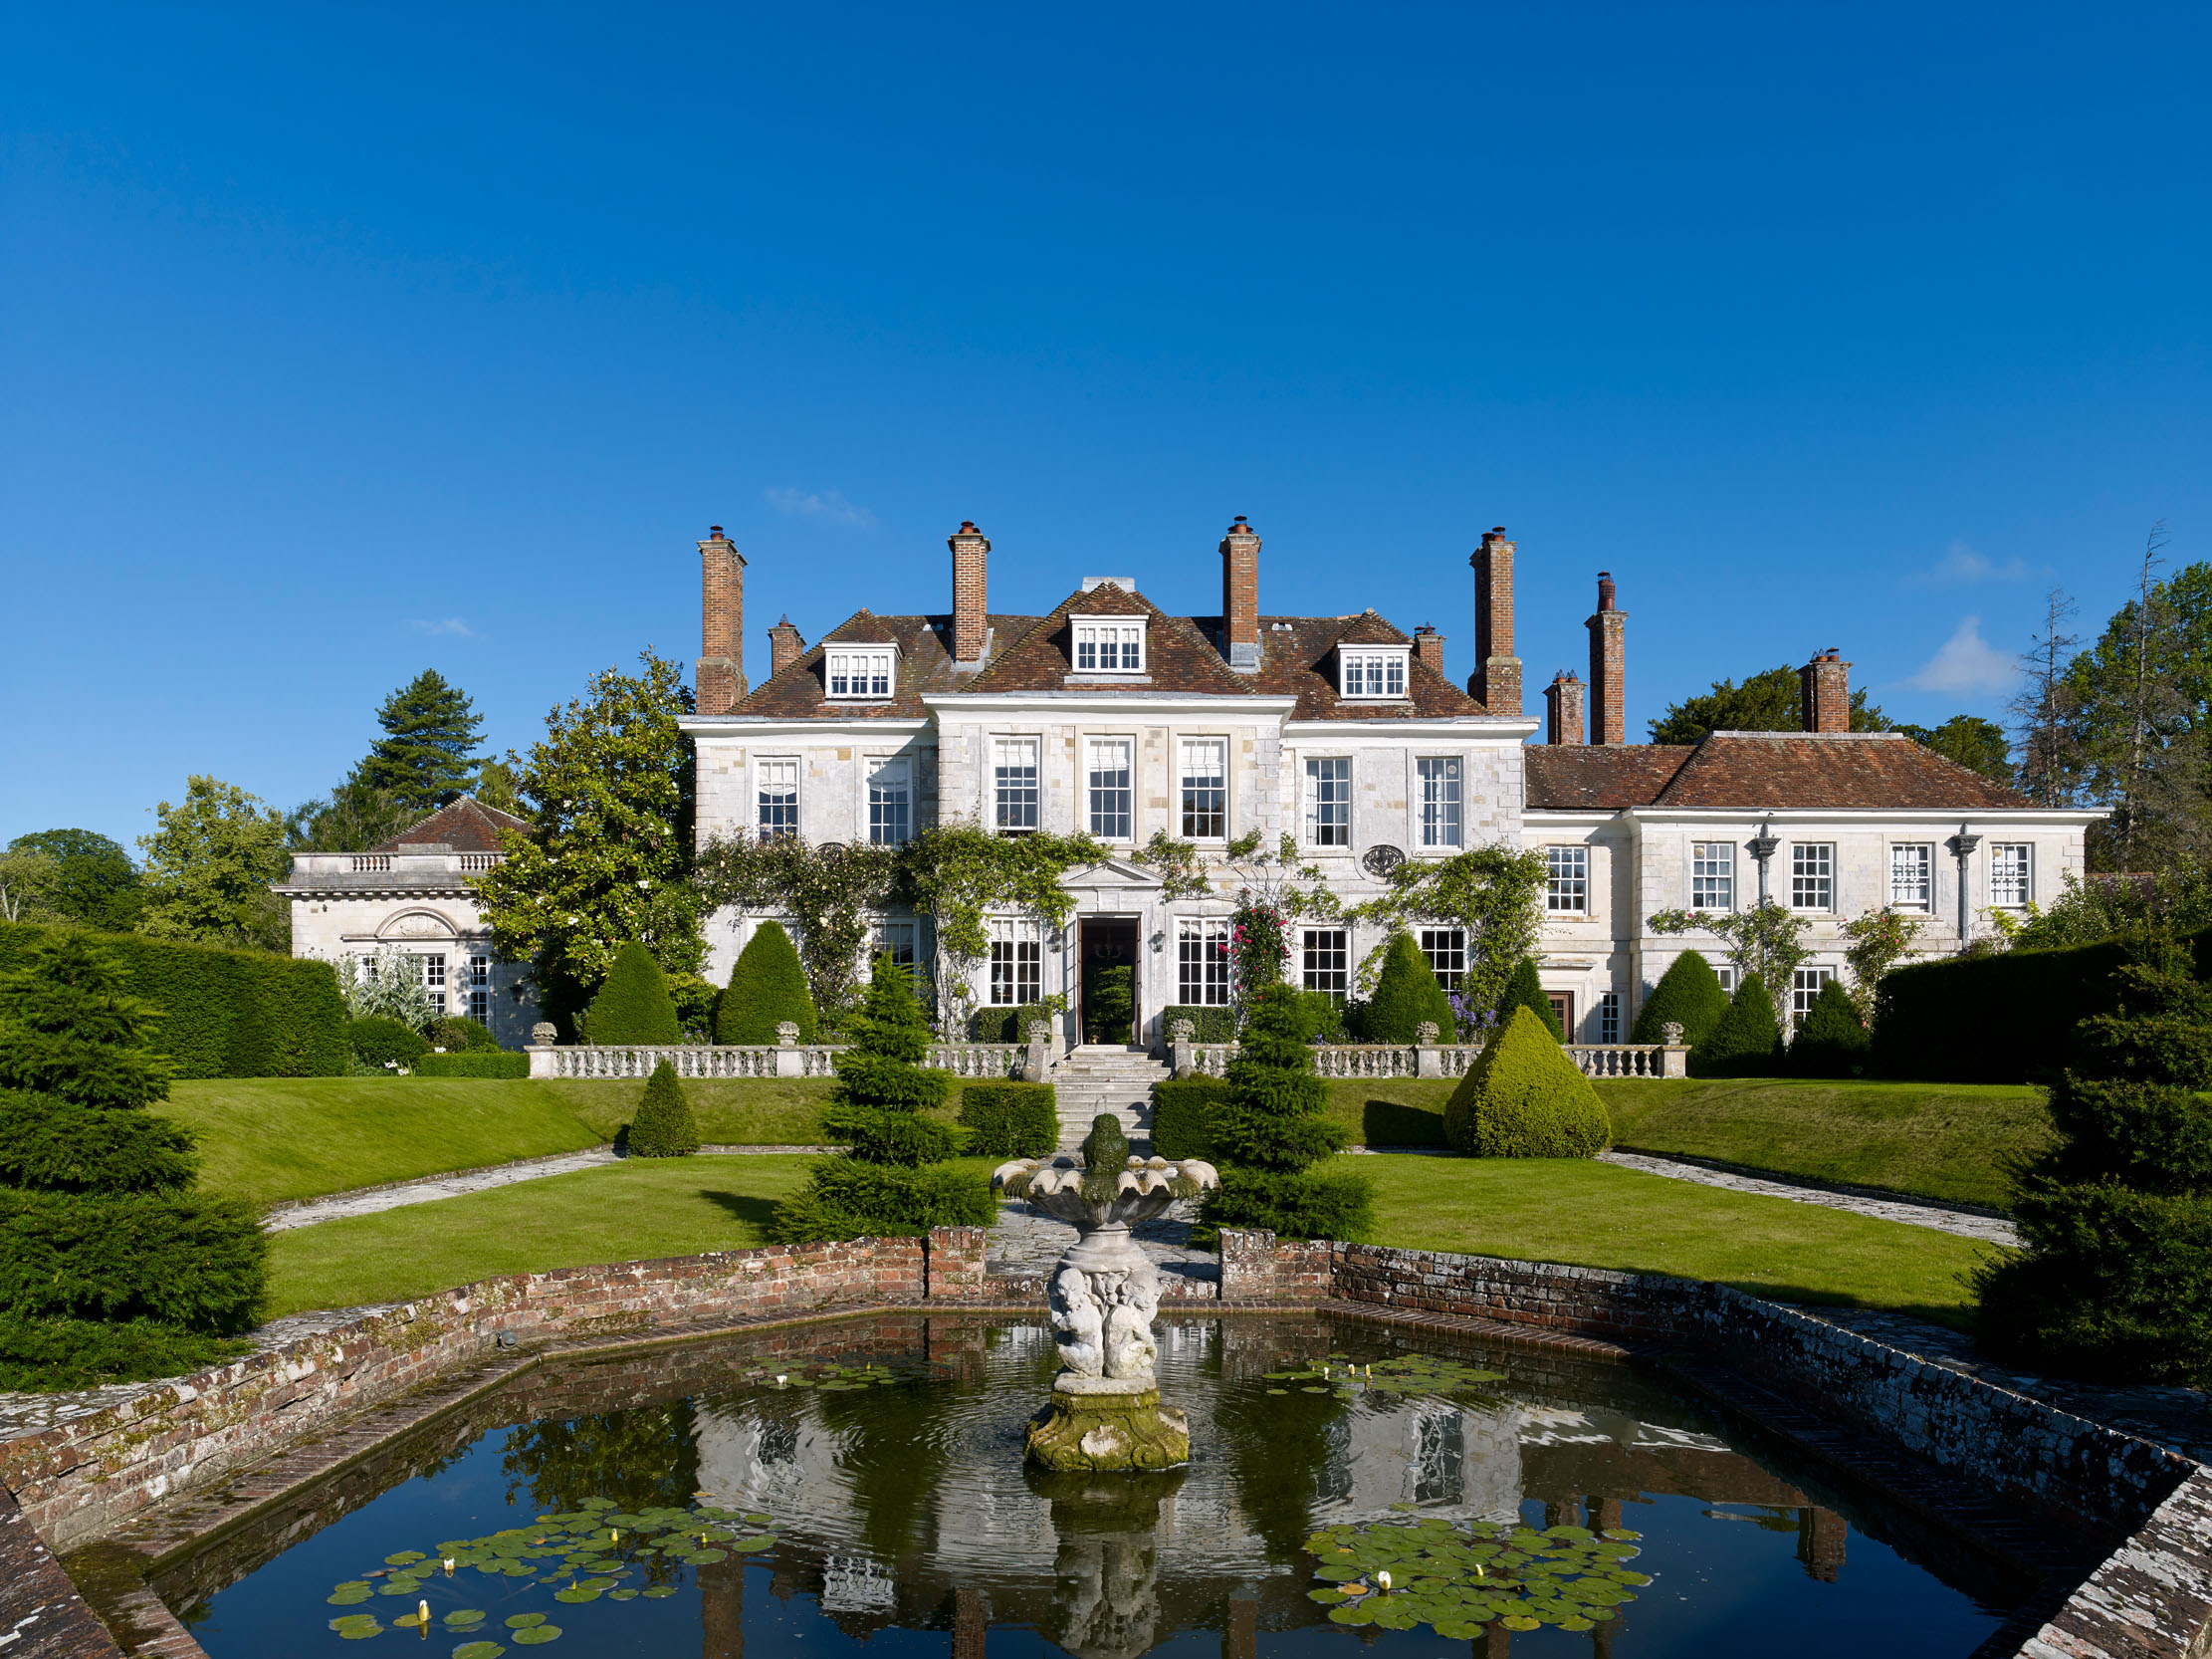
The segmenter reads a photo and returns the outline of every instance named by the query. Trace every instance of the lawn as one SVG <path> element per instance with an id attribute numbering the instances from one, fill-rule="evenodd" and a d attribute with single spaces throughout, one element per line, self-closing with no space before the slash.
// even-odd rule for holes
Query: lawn
<path id="1" fill-rule="evenodd" d="M 213 1079 L 178 1082 L 161 1111 L 200 1130 L 203 1184 L 262 1205 L 604 1144 L 627 1121 L 644 1087 L 641 1081 L 363 1077 Z M 821 1139 L 819 1113 L 832 1085 L 824 1079 L 718 1079 L 686 1082 L 704 1140 L 724 1144 L 813 1144 Z"/>
<path id="2" fill-rule="evenodd" d="M 2008 1163 L 2045 1145 L 2052 1132 L 2042 1090 L 2031 1086 L 1747 1078 L 1602 1081 L 1596 1085 L 1613 1119 L 1617 1145 L 1624 1149 L 1707 1158 L 1785 1173 L 2002 1209 L 2009 1197 Z M 1357 1145 L 1441 1145 L 1441 1113 L 1456 1083 L 1449 1080 L 1380 1079 L 1332 1083 L 1332 1114 Z"/>
<path id="3" fill-rule="evenodd" d="M 1716 1279 L 1770 1295 L 1877 1305 L 1957 1323 L 1969 1299 L 1960 1278 L 1985 1248 L 1954 1237 L 1788 1202 L 1699 1187 L 1584 1161 L 1482 1161 L 1431 1156 L 1362 1156 L 1347 1163 L 1376 1181 L 1381 1240 L 1393 1244 Z M 272 1314 L 402 1299 L 500 1274 L 755 1246 L 766 1242 L 772 1205 L 801 1180 L 806 1159 L 786 1156 L 706 1157 L 637 1161 L 287 1232 L 273 1238 Z M 992 1160 L 964 1160 L 981 1178 Z"/>

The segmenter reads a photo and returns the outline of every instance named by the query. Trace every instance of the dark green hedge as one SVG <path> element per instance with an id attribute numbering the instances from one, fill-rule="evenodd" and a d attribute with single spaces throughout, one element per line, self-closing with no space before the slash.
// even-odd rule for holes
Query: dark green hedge
<path id="1" fill-rule="evenodd" d="M 412 1064 L 411 1070 L 416 1076 L 474 1078 L 527 1078 L 529 1074 L 529 1057 L 523 1054 L 476 1050 L 459 1053 L 425 1055 Z"/>
<path id="2" fill-rule="evenodd" d="M 962 1092 L 958 1122 L 970 1132 L 966 1151 L 972 1155 L 1013 1158 L 1046 1157 L 1056 1148 L 1059 1130 L 1055 1092 L 1051 1084 L 1019 1081 L 996 1083 L 969 1083 Z"/>
<path id="3" fill-rule="evenodd" d="M 411 1068 L 416 1061 L 430 1056 L 431 1046 L 418 1032 L 404 1022 L 384 1016 L 370 1016 L 347 1023 L 347 1038 L 353 1056 L 364 1066 L 381 1068 L 396 1067 Z"/>
<path id="4" fill-rule="evenodd" d="M 1028 1023 L 1037 1019 L 1055 1025 L 1058 1017 L 1047 1006 L 1039 1004 L 1013 1008 L 984 1007 L 976 1010 L 971 1021 L 973 1041 L 985 1043 L 1025 1043 Z"/>
<path id="5" fill-rule="evenodd" d="M 1165 1081 L 1156 1085 L 1152 1138 L 1155 1154 L 1169 1159 L 1194 1158 L 1211 1161 L 1215 1155 L 1212 1136 L 1215 1110 L 1227 1097 L 1227 1083 L 1208 1075 L 1185 1079 Z"/>
<path id="6" fill-rule="evenodd" d="M 1160 1031 L 1162 1044 L 1172 1042 L 1175 1022 L 1187 1019 L 1194 1024 L 1196 1042 L 1203 1044 L 1224 1044 L 1236 1041 L 1236 1017 L 1234 1007 L 1226 1006 L 1172 1005 L 1162 1010 Z"/>
<path id="7" fill-rule="evenodd" d="M 2020 1082 L 2050 1077 L 2067 1065 L 2075 1028 L 2084 1018 L 2112 1011 L 2118 1004 L 2112 972 L 2128 958 L 2122 941 L 2108 940 L 2083 946 L 1949 959 L 1897 968 L 1878 986 L 1871 1066 L 1876 1075 L 1923 1081 Z M 2212 969 L 2212 928 L 2186 939 L 2200 980 Z"/>
<path id="8" fill-rule="evenodd" d="M 124 962 L 132 993 L 162 1010 L 152 1047 L 175 1062 L 179 1078 L 343 1075 L 347 1068 L 346 1011 L 333 970 L 327 962 L 157 940 L 126 934 L 95 934 L 97 942 Z M 0 970 L 23 965 L 37 940 L 59 930 L 27 923 L 0 923 Z"/>

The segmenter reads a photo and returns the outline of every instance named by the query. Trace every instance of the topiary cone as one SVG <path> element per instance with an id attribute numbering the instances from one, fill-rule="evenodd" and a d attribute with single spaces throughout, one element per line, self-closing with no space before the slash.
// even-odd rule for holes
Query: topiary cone
<path id="1" fill-rule="evenodd" d="M 1758 974 L 1747 974 L 1703 1043 L 1693 1049 L 1689 1058 L 1693 1076 L 1774 1075 L 1780 1070 L 1782 1055 L 1781 1035 L 1772 999 Z"/>
<path id="2" fill-rule="evenodd" d="M 1528 1007 L 1516 1007 L 1502 1029 L 1489 1041 L 1445 1107 L 1444 1128 L 1448 1143 L 1464 1154 L 1487 1157 L 1588 1157 L 1605 1148 L 1611 1140 L 1610 1117 L 1592 1085 Z"/>
<path id="3" fill-rule="evenodd" d="M 1725 1011 L 1729 1000 L 1710 964 L 1702 954 L 1693 950 L 1681 953 L 1667 969 L 1645 1002 L 1634 1027 L 1633 1041 L 1638 1044 L 1659 1044 L 1664 1041 L 1663 1026 L 1670 1021 L 1682 1027 L 1682 1044 L 1693 1048 L 1705 1039 Z"/>
<path id="4" fill-rule="evenodd" d="M 1497 1011 L 1497 1028 L 1501 1030 L 1508 1024 L 1514 1008 L 1526 1008 L 1557 1043 L 1565 1044 L 1567 1037 L 1548 997 L 1542 989 L 1536 963 L 1533 957 L 1523 957 L 1516 966 L 1500 999 Z"/>
<path id="5" fill-rule="evenodd" d="M 785 1020 L 798 1026 L 798 1043 L 810 1045 L 817 1041 L 818 1019 L 798 954 L 784 928 L 773 920 L 761 924 L 740 955 L 716 1009 L 715 1030 L 717 1043 L 737 1045 L 775 1045 L 778 1041 L 776 1027 Z"/>
<path id="6" fill-rule="evenodd" d="M 680 1022 L 662 969 L 645 946 L 634 941 L 622 946 L 584 1019 L 584 1036 L 593 1045 L 672 1045 L 680 1040 Z"/>
<path id="7" fill-rule="evenodd" d="M 1434 1023 L 1440 1034 L 1455 1033 L 1456 1025 L 1449 1000 L 1412 934 L 1401 931 L 1391 938 L 1382 970 L 1363 1016 L 1363 1035 L 1368 1042 L 1405 1044 L 1416 1043 L 1420 1024 Z"/>
<path id="8" fill-rule="evenodd" d="M 684 1156 L 696 1153 L 702 1143 L 691 1105 L 672 1065 L 664 1059 L 654 1068 L 628 1130 L 627 1149 L 632 1156 L 653 1157 Z"/>

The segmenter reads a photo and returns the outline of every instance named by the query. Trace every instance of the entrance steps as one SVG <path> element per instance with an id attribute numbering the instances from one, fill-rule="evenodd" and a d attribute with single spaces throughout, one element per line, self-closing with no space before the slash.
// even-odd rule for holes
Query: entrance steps
<path id="1" fill-rule="evenodd" d="M 1086 1045 L 1073 1049 L 1051 1071 L 1060 1126 L 1059 1151 L 1077 1152 L 1097 1115 L 1111 1112 L 1121 1120 L 1125 1134 L 1134 1142 L 1150 1139 L 1155 1084 L 1172 1076 L 1172 1067 L 1153 1059 L 1148 1052 L 1110 1045 Z"/>

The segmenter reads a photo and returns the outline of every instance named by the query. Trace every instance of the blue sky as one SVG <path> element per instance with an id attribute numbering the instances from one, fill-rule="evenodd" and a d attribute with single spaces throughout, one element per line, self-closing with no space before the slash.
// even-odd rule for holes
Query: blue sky
<path id="1" fill-rule="evenodd" d="M 1217 607 L 1218 534 L 1239 511 L 1262 533 L 1261 607 L 1436 623 L 1455 677 L 1472 667 L 1471 547 L 1495 523 L 1520 542 L 1520 649 L 1531 690 L 1583 659 L 1596 571 L 1615 572 L 1629 618 L 1630 732 L 1685 692 L 1836 644 L 1893 717 L 1994 712 L 2053 581 L 2099 623 L 2121 599 L 2148 525 L 2166 519 L 2176 562 L 2209 558 L 2206 8 L 1986 6 L 122 7 L 10 7 L 0 42 L 0 559 L 6 566 L 0 834 L 79 824 L 130 840 L 200 771 L 289 806 L 333 784 L 369 742 L 375 702 L 427 665 L 473 692 L 496 745 L 525 744 L 598 666 L 698 650 L 696 538 L 724 523 L 749 557 L 748 667 L 766 666 L 765 628 L 786 610 L 811 639 L 853 609 L 944 609 L 950 529 L 972 517 L 992 536 L 994 608 L 1042 607 L 1090 574 L 1128 574 L 1171 609 Z"/>

